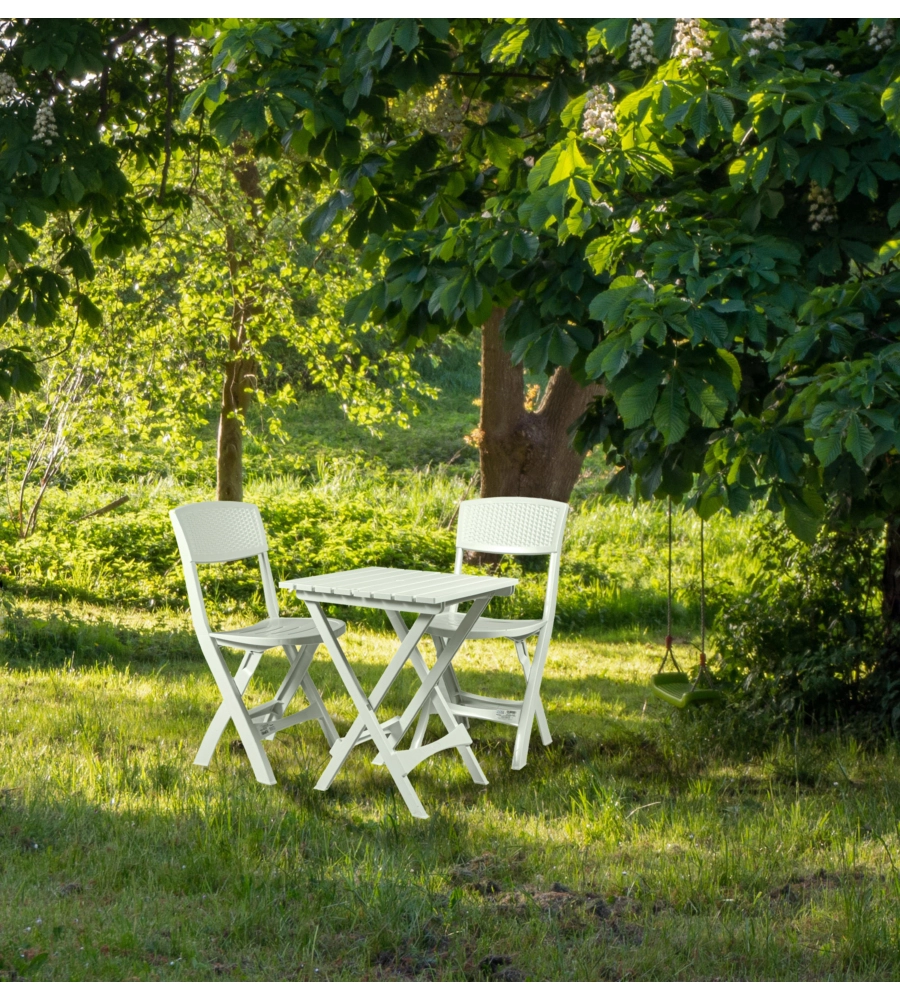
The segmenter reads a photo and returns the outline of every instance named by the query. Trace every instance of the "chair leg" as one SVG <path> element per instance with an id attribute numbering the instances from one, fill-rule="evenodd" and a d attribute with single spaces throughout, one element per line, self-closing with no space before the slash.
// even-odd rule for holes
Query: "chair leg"
<path id="1" fill-rule="evenodd" d="M 289 662 L 289 669 L 275 696 L 275 700 L 281 704 L 282 713 L 286 711 L 288 705 L 295 695 L 308 670 L 317 645 L 309 644 L 298 648 L 291 645 L 281 646 Z"/>
<path id="2" fill-rule="evenodd" d="M 450 704 L 457 704 L 461 702 L 463 692 L 451 661 L 442 678 L 439 685 L 444 694 L 446 701 Z M 432 639 L 438 658 L 445 648 L 445 640 L 439 636 L 433 636 Z M 457 717 L 457 721 L 468 729 L 471 721 L 468 717 Z"/>
<path id="3" fill-rule="evenodd" d="M 194 761 L 195 765 L 206 767 L 210 762 L 213 754 L 232 715 L 231 709 L 223 700 L 204 736 Z M 234 677 L 234 682 L 240 695 L 244 692 L 261 658 L 261 654 L 257 652 L 247 651 Z"/>
<path id="4" fill-rule="evenodd" d="M 333 746 L 339 737 L 337 730 L 320 694 L 310 677 L 306 676 L 300 684 L 307 699 L 311 705 L 317 708 L 318 712 L 317 720 L 324 734 L 329 747 Z"/>
<path id="5" fill-rule="evenodd" d="M 451 662 L 438 684 L 448 704 L 458 703 L 462 693 Z M 434 700 L 421 712 L 413 738 L 410 745 L 410 749 L 417 749 L 423 745 L 429 719 L 434 713 Z M 438 658 L 444 650 L 445 642 L 441 636 L 432 636 L 434 646 Z M 457 717 L 457 723 L 469 728 L 469 719 L 464 717 Z"/>
<path id="6" fill-rule="evenodd" d="M 544 746 L 552 744 L 552 738 L 541 699 L 539 695 L 535 714 L 542 742 Z M 514 640 L 517 655 L 523 670 L 527 684 L 531 668 L 531 661 L 528 656 L 525 640 Z"/>
<path id="7" fill-rule="evenodd" d="M 526 684 L 526 689 L 514 746 L 512 769 L 516 771 L 526 766 L 531 733 L 537 709 L 540 704 L 540 687 L 549 644 L 550 629 L 546 627 L 540 634 Z"/>
<path id="8" fill-rule="evenodd" d="M 242 699 L 242 690 L 230 672 L 219 648 L 212 639 L 202 636 L 198 636 L 208 664 L 222 696 L 224 708 L 234 723 L 256 778 L 262 784 L 273 785 L 277 783 L 257 729 L 250 717 Z M 245 656 L 242 664 L 241 681 L 244 689 L 261 655 L 255 652 Z M 216 736 L 216 743 L 225 729 L 223 724 Z M 218 712 L 216 718 L 221 718 Z"/>
<path id="9" fill-rule="evenodd" d="M 318 645 L 311 643 L 303 646 L 300 652 L 294 647 L 283 647 L 289 660 L 293 665 L 281 688 L 276 696 L 286 709 L 298 688 L 302 689 L 311 707 L 315 708 L 319 713 L 317 718 L 330 748 L 338 738 L 337 731 L 317 688 L 309 675 L 309 669 Z"/>

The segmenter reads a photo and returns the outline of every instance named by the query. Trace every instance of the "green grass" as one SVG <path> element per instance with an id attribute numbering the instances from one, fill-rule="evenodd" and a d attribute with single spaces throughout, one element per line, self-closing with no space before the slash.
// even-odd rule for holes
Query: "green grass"
<path id="1" fill-rule="evenodd" d="M 191 631 L 167 509 L 210 494 L 209 462 L 178 478 L 151 449 L 132 456 L 80 455 L 63 490 L 51 490 L 37 537 L 20 543 L 3 527 L 5 616 L 0 649 L 0 979 L 551 979 L 897 979 L 900 968 L 900 755 L 892 742 L 862 744 L 846 733 L 774 732 L 727 706 L 678 715 L 648 696 L 665 626 L 665 508 L 612 502 L 601 495 L 603 469 L 592 457 L 577 488 L 567 539 L 558 621 L 542 692 L 555 742 L 544 749 L 535 734 L 526 770 L 510 771 L 513 729 L 475 722 L 474 748 L 491 784 L 476 787 L 453 751 L 433 756 L 411 775 L 431 819 L 412 820 L 370 747 L 357 748 L 327 794 L 312 789 L 329 756 L 315 724 L 287 731 L 267 745 L 279 785 L 258 786 L 231 728 L 206 771 L 190 763 L 219 698 Z M 442 372 L 444 394 L 403 432 L 390 430 L 379 440 L 348 426 L 329 400 L 313 396 L 291 420 L 290 444 L 261 456 L 248 449 L 248 497 L 263 508 L 277 577 L 373 563 L 450 569 L 455 505 L 474 491 L 475 455 L 460 439 L 476 422 L 477 368 L 464 351 Z M 755 572 L 754 519 L 715 519 L 707 535 L 711 612 Z M 510 645 L 491 641 L 466 646 L 456 662 L 466 687 L 503 696 L 522 691 Z M 698 532 L 695 518 L 679 517 L 675 536 L 676 626 L 682 640 L 696 640 L 698 625 Z M 378 615 L 341 608 L 351 623 L 345 647 L 368 688 L 393 649 Z M 214 615 L 236 625 L 260 612 L 253 568 L 236 563 L 210 589 Z M 341 732 L 355 714 L 331 664 L 320 653 L 313 672 Z M 523 582 L 504 611 L 531 615 L 541 603 L 539 564 L 505 564 Z M 271 698 L 286 662 L 274 653 L 263 660 L 250 700 Z M 403 708 L 416 686 L 409 667 L 381 710 L 386 718 Z M 133 500 L 107 517 L 72 522 L 123 491 Z"/>
<path id="2" fill-rule="evenodd" d="M 324 738 L 314 723 L 280 735 L 269 747 L 279 785 L 259 786 L 229 730 L 208 772 L 190 762 L 218 698 L 202 663 L 18 665 L 1 674 L 0 951 L 7 966 L 39 979 L 213 978 L 280 979 L 532 978 L 545 979 L 893 979 L 898 975 L 900 766 L 895 750 L 868 753 L 848 739 L 786 736 L 758 757 L 721 751 L 739 742 L 722 720 L 673 718 L 646 694 L 658 650 L 649 645 L 564 639 L 554 645 L 543 691 L 556 742 L 545 750 L 534 738 L 528 768 L 511 772 L 512 729 L 474 724 L 475 749 L 491 784 L 475 787 L 454 753 L 437 755 L 413 773 L 413 782 L 432 818 L 418 822 L 409 816 L 384 770 L 371 766 L 371 749 L 358 748 L 327 794 L 312 789 L 328 758 Z M 470 686 L 504 695 L 516 687 L 511 655 L 501 643 L 490 643 L 460 660 L 460 673 Z M 392 644 L 383 634 L 354 628 L 346 646 L 365 684 L 373 683 Z M 313 670 L 340 729 L 350 723 L 353 709 L 324 659 Z M 255 697 L 270 697 L 284 662 L 274 655 L 262 668 Z M 393 715 L 415 687 L 407 677 L 383 708 Z"/>

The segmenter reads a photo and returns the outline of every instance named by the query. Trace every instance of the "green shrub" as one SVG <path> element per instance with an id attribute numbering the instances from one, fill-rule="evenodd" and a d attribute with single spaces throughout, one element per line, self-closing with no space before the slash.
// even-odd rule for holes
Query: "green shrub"
<path id="1" fill-rule="evenodd" d="M 882 639 L 879 610 L 876 598 L 879 537 L 874 531 L 825 532 L 815 544 L 808 547 L 794 538 L 770 515 L 758 519 L 752 547 L 759 567 L 743 592 L 735 592 L 722 611 L 719 622 L 720 649 L 736 676 L 742 677 L 748 707 L 782 719 L 800 716 L 825 722 L 846 716 L 864 704 L 866 697 L 865 681 L 878 661 Z"/>

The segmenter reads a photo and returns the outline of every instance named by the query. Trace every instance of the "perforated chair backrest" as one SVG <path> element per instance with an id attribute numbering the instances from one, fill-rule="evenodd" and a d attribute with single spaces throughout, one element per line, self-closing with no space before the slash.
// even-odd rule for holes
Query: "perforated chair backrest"
<path id="1" fill-rule="evenodd" d="M 181 506 L 171 511 L 170 515 L 182 557 L 196 563 L 224 562 L 256 556 L 269 549 L 259 509 L 254 504 L 224 501 L 208 501 Z"/>
<path id="2" fill-rule="evenodd" d="M 543 618 L 551 621 L 555 613 L 563 539 L 569 507 L 566 503 L 543 499 L 524 497 L 499 497 L 468 500 L 460 504 L 457 529 L 455 573 L 461 573 L 463 556 L 465 550 L 496 554 L 523 555 L 550 555 Z"/>
<path id="3" fill-rule="evenodd" d="M 256 505 L 250 503 L 223 501 L 208 501 L 181 506 L 169 512 L 183 564 L 188 595 L 193 621 L 198 633 L 210 630 L 197 569 L 197 564 L 225 562 L 255 557 L 259 558 L 264 594 L 269 615 L 276 618 L 279 614 L 277 596 L 268 559 L 268 545 L 260 512 Z"/>
<path id="4" fill-rule="evenodd" d="M 566 519 L 569 508 L 567 504 L 555 501 L 524 497 L 500 497 L 464 501 L 460 504 L 456 544 L 460 549 L 497 554 L 524 555 L 550 554 L 561 549 Z"/>

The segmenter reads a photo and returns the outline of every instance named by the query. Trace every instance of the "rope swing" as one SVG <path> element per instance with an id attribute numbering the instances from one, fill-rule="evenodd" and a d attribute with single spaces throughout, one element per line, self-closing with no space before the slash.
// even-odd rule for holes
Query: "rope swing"
<path id="1" fill-rule="evenodd" d="M 664 654 L 657 671 L 651 680 L 652 689 L 655 694 L 675 708 L 683 709 L 693 704 L 718 700 L 722 697 L 722 693 L 714 687 L 714 682 L 706 660 L 705 564 L 704 521 L 700 521 L 700 654 L 697 674 L 693 682 L 677 662 L 673 647 L 673 601 L 672 568 L 673 529 L 672 502 L 670 497 L 668 504 L 668 538 L 667 631 Z"/>

